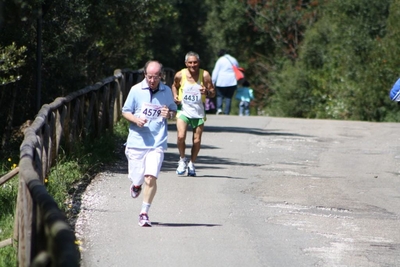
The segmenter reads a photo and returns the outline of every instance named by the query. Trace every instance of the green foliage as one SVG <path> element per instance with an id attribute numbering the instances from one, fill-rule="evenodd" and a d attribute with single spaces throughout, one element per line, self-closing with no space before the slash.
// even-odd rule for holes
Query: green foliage
<path id="1" fill-rule="evenodd" d="M 298 55 L 298 49 L 301 42 L 302 42 L 305 31 L 308 25 L 313 23 L 315 19 L 313 4 L 309 4 L 308 1 L 300 1 L 296 0 L 284 1 L 275 0 L 266 2 L 262 1 L 249 1 L 248 7 L 256 29 L 269 37 L 269 43 L 275 49 L 283 52 L 284 55 L 294 60 Z"/>
<path id="2" fill-rule="evenodd" d="M 0 187 L 0 241 L 6 240 L 13 237 L 14 225 L 15 218 L 14 215 L 16 207 L 17 196 L 18 190 L 18 175 L 1 186 Z M 16 266 L 16 255 L 17 251 L 15 246 L 7 246 L 0 249 L 0 266 Z"/>
<path id="3" fill-rule="evenodd" d="M 75 0 L 66 2 L 53 2 L 42 5 L 41 1 L 10 3 L 5 4 L 7 20 L 19 25 L 23 34 L 18 34 L 9 27 L 4 27 L 0 30 L 8 35 L 0 42 L 7 45 L 15 41 L 19 47 L 27 47 L 26 67 L 20 71 L 30 74 L 21 81 L 23 87 L 34 81 L 35 49 L 35 32 L 29 31 L 34 25 L 39 14 L 43 14 L 43 55 L 46 68 L 43 69 L 43 99 L 50 99 L 70 92 L 94 82 L 112 73 L 113 69 L 122 67 L 139 68 L 150 58 L 158 59 L 166 65 L 179 70 L 183 65 L 183 56 L 189 49 L 201 53 L 202 67 L 211 71 L 216 58 L 216 52 L 223 47 L 229 50 L 246 70 L 246 76 L 251 80 L 257 96 L 255 102 L 258 108 L 268 107 L 269 113 L 293 116 L 346 119 L 386 120 L 390 113 L 398 108 L 388 101 L 386 95 L 388 89 L 397 76 L 397 31 L 396 7 L 398 1 L 337 0 L 333 1 L 254 1 L 228 0 L 186 1 L 172 0 L 161 2 L 155 1 L 118 0 L 116 4 L 105 1 Z M 276 98 L 291 95 L 291 90 L 278 92 L 296 86 L 297 96 L 305 96 L 300 100 L 303 112 L 296 111 L 299 105 L 293 108 L 281 108 L 279 103 L 296 104 L 295 100 L 287 101 Z M 278 79 L 279 75 L 296 81 L 286 83 L 285 79 Z M 27 90 L 26 99 L 32 99 L 32 90 Z M 297 91 L 310 91 L 303 94 Z M 29 100 L 21 99 L 23 104 Z M 288 114 L 282 110 L 291 110 Z M 293 65 L 285 62 L 291 60 Z"/>
<path id="4" fill-rule="evenodd" d="M 22 69 L 26 63 L 26 54 L 27 48 L 23 46 L 18 47 L 14 41 L 9 45 L 3 46 L 0 42 L 0 121 L 2 125 L 0 129 L 0 160 L 5 157 L 9 157 L 12 152 L 10 151 L 14 144 L 15 138 L 10 137 L 12 129 L 12 119 L 15 108 L 15 103 L 17 102 L 18 88 L 19 82 L 24 75 Z"/>
<path id="5" fill-rule="evenodd" d="M 17 266 L 17 248 L 13 246 L 5 246 L 7 247 L 0 248 L 0 267 L 6 267 L 13 266 Z"/>
<path id="6" fill-rule="evenodd" d="M 0 176 L 1 176 L 16 168 L 18 164 L 19 160 L 20 159 L 16 156 L 14 157 L 10 156 L 10 157 L 3 159 L 0 162 L 1 162 L 0 167 Z"/>
<path id="7" fill-rule="evenodd" d="M 64 96 L 111 75 L 116 68 L 128 68 L 137 69 L 143 66 L 146 61 L 166 51 L 165 47 L 160 45 L 153 48 L 152 44 L 154 28 L 160 28 L 160 25 L 171 24 L 174 16 L 171 4 L 153 0 L 146 1 L 132 0 L 102 1 L 82 0 L 66 1 L 5 1 L 4 6 L 4 23 L 0 28 L 0 47 L 7 47 L 14 43 L 19 47 L 26 47 L 25 60 L 25 65 L 21 67 L 19 73 L 22 77 L 18 85 L 25 92 L 19 96 L 19 105 L 14 111 L 22 116 L 12 118 L 15 125 L 19 125 L 37 113 L 36 102 L 38 93 L 36 89 L 38 32 L 41 32 L 41 52 L 42 56 L 41 77 L 41 104 L 49 103 L 58 96 Z"/>
<path id="8" fill-rule="evenodd" d="M 85 158 L 77 158 L 73 157 L 71 158 L 64 156 L 58 160 L 56 165 L 51 171 L 48 177 L 45 181 L 47 185 L 47 190 L 53 197 L 57 203 L 60 208 L 65 211 L 68 207 L 65 206 L 65 201 L 68 195 L 68 191 L 74 183 L 78 182 L 80 178 L 84 176 L 85 170 L 90 166 L 87 166 L 87 161 L 85 161 Z"/>
<path id="9" fill-rule="evenodd" d="M 388 98 L 388 90 L 395 81 L 395 75 L 390 79 L 391 67 L 387 67 L 388 60 L 385 46 L 386 36 L 392 32 L 386 24 L 392 0 L 376 2 L 356 0 L 352 1 L 336 0 L 325 5 L 320 20 L 312 27 L 307 32 L 299 54 L 299 58 L 294 65 L 286 64 L 278 74 L 273 86 L 276 92 L 272 100 L 272 110 L 282 105 L 287 107 L 280 115 L 289 116 L 319 118 L 346 119 L 380 121 L 392 119 L 397 116 L 390 115 L 391 104 Z M 303 113 L 292 112 L 302 106 Z M 398 52 L 398 47 L 392 46 L 391 48 Z M 284 79 L 293 79 L 295 86 L 292 81 L 288 82 Z M 286 99 L 289 95 L 293 95 L 291 100 Z M 298 87 L 294 95 L 294 87 Z M 289 100 L 290 103 L 282 104 Z M 288 105 L 293 107 L 291 110 Z"/>
<path id="10" fill-rule="evenodd" d="M 274 92 L 273 90 L 274 99 L 271 103 L 267 111 L 268 114 L 276 116 L 305 117 L 309 117 L 312 113 L 311 107 L 314 100 L 312 90 L 299 90 L 303 87 L 309 87 L 309 80 L 305 77 L 304 72 L 301 68 L 296 68 L 291 61 L 287 60 L 284 64 L 283 68 L 287 72 L 283 72 L 279 75 L 274 75 L 275 73 L 271 74 L 271 79 L 274 84 Z"/>
<path id="11" fill-rule="evenodd" d="M 66 200 L 69 194 L 71 194 L 71 188 L 85 177 L 91 177 L 100 170 L 104 163 L 111 163 L 116 161 L 121 158 L 120 149 L 127 135 L 127 128 L 123 127 L 123 122 L 120 122 L 116 125 L 113 133 L 106 133 L 95 140 L 88 139 L 74 148 L 72 155 L 60 155 L 55 166 L 52 168 L 50 173 L 46 180 L 47 187 L 49 192 L 54 198 L 57 203 L 62 210 L 67 211 L 70 207 L 67 205 Z"/>
<path id="12" fill-rule="evenodd" d="M 0 84 L 4 84 L 16 82 L 18 80 L 22 78 L 19 74 L 19 70 L 25 63 L 25 57 L 24 53 L 26 52 L 26 47 L 24 46 L 18 48 L 14 42 L 12 44 L 3 48 L 0 45 Z"/>
<path id="13" fill-rule="evenodd" d="M 210 49 L 208 53 L 211 59 L 208 68 L 212 69 L 217 58 L 217 52 L 221 49 L 225 49 L 239 60 L 246 68 L 245 63 L 251 53 L 251 47 L 247 46 L 246 38 L 251 38 L 251 31 L 249 31 L 249 26 L 246 13 L 246 6 L 244 2 L 239 0 L 232 1 L 230 0 L 221 0 L 217 1 L 209 0 L 204 1 L 209 7 L 208 15 L 204 30 Z"/>
<path id="14" fill-rule="evenodd" d="M 91 177 L 102 168 L 103 164 L 110 164 L 122 158 L 124 155 L 120 148 L 126 139 L 128 128 L 126 120 L 122 120 L 116 124 L 112 133 L 106 133 L 95 140 L 87 140 L 77 144 L 73 153 L 69 155 L 61 154 L 58 159 L 56 164 L 51 170 L 48 177 L 45 178 L 45 183 L 48 191 L 53 197 L 59 206 L 64 212 L 68 212 L 72 208 L 66 201 L 74 191 L 74 186 L 85 178 Z M 18 189 L 18 175 L 0 187 L 0 241 L 13 237 L 14 219 Z M 0 266 L 16 266 L 16 248 L 12 246 L 8 246 L 0 249 Z M 2 164 L 7 168 L 2 173 L 9 171 L 14 165 L 13 160 L 7 160 L 7 163 Z"/>
<path id="15" fill-rule="evenodd" d="M 118 139 L 117 138 L 118 142 L 126 141 L 125 140 L 129 133 L 129 122 L 125 119 L 121 119 L 118 123 L 114 125 L 114 131 L 115 135 Z"/>
<path id="16" fill-rule="evenodd" d="M 343 119 L 377 121 L 400 121 L 400 108 L 388 99 L 388 92 L 399 76 L 400 54 L 400 0 L 369 1 L 365 0 L 278 1 L 246 0 L 195 0 L 191 1 L 175 0 L 158 1 L 122 0 L 111 1 L 101 0 L 75 0 L 67 1 L 19 0 L 0 2 L 0 114 L 2 145 L 1 156 L 3 173 L 11 169 L 18 154 L 18 146 L 22 140 L 19 125 L 36 115 L 37 49 L 38 33 L 42 25 L 42 85 L 41 89 L 42 103 L 49 103 L 54 99 L 85 87 L 111 75 L 116 68 L 140 69 L 148 59 L 158 59 L 166 66 L 177 70 L 184 67 L 184 55 L 190 50 L 200 54 L 202 67 L 212 72 L 218 50 L 224 48 L 239 60 L 240 65 L 246 69 L 246 78 L 250 80 L 256 96 L 251 115 L 264 112 L 270 115 L 309 118 Z M 73 155 L 61 155 L 57 165 L 46 179 L 49 190 L 64 211 L 70 209 L 65 201 L 74 186 L 85 177 L 89 177 L 99 169 L 103 162 L 112 162 L 121 155 L 121 146 L 127 134 L 128 125 L 125 119 L 114 127 L 114 133 L 105 134 L 94 143 L 88 140 L 78 144 Z M 3 203 L 15 203 L 15 192 L 2 186 L 0 193 L 0 207 L 10 207 L 0 210 L 0 238 L 8 238 L 12 233 L 14 207 Z M 8 247 L 0 250 L 0 266 L 9 259 L 13 260 L 15 248 Z M 232 113 L 237 114 L 237 100 L 232 101 Z M 3 133 L 4 129 L 15 134 L 8 136 Z"/>
<path id="17" fill-rule="evenodd" d="M 9 216 L 14 214 L 16 206 L 16 202 L 18 189 L 18 176 L 16 176 L 1 186 L 0 187 L 0 206 L 2 207 L 0 211 L 0 221 L 2 221 Z"/>
<path id="18" fill-rule="evenodd" d="M 243 44 L 246 46 L 244 51 L 251 50 L 246 53 L 247 58 L 246 75 L 250 80 L 255 91 L 256 98 L 254 102 L 259 112 L 268 106 L 267 114 L 282 114 L 282 109 L 271 112 L 276 105 L 270 106 L 274 94 L 279 91 L 273 83 L 274 78 L 281 70 L 281 66 L 286 66 L 286 59 L 294 62 L 298 59 L 300 46 L 303 40 L 307 28 L 314 23 L 318 15 L 319 5 L 317 1 L 302 1 L 292 0 L 290 1 L 246 1 L 246 14 L 248 26 L 247 30 L 244 34 L 245 38 Z"/>
<path id="19" fill-rule="evenodd" d="M 172 0 L 164 2 L 163 10 L 151 31 L 146 34 L 146 40 L 147 48 L 152 50 L 152 56 L 162 62 L 166 66 L 178 70 L 184 67 L 184 57 L 187 52 L 194 51 L 200 55 L 203 67 L 207 66 L 208 57 L 207 37 L 203 31 L 204 25 L 206 21 L 207 11 L 207 7 L 202 0 L 185 1 Z"/>

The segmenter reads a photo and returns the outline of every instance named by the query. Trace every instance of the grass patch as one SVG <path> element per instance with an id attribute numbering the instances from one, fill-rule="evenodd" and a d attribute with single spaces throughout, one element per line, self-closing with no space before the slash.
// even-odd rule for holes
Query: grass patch
<path id="1" fill-rule="evenodd" d="M 72 203 L 80 201 L 74 198 L 80 195 L 75 193 L 79 190 L 83 191 L 90 182 L 91 178 L 107 164 L 113 163 L 124 157 L 121 148 L 127 136 L 128 130 L 128 123 L 123 119 L 114 126 L 114 131 L 105 133 L 98 138 L 85 140 L 76 144 L 73 153 L 67 154 L 61 149 L 56 165 L 51 169 L 49 175 L 45 179 L 45 183 L 48 191 L 53 197 L 61 210 L 65 212 L 71 223 L 71 217 L 76 217 L 79 211 Z M 0 188 L 0 241 L 13 237 L 15 212 L 18 189 L 18 177 L 14 177 Z M 15 246 L 0 247 L 0 267 L 11 266 L 17 266 L 17 250 Z M 6 158 L 5 162 L 0 167 L 0 173 L 7 174 L 18 160 Z"/>
<path id="2" fill-rule="evenodd" d="M 14 218 L 18 191 L 18 174 L 4 184 L 0 186 L 0 241 L 3 241 L 13 237 L 15 216 Z M 14 133 L 11 139 L 7 141 L 5 145 L 0 150 L 0 177 L 1 177 L 17 167 L 19 160 L 19 147 L 23 139 L 22 133 Z M 0 249 L 0 267 L 17 266 L 17 250 L 15 246 L 7 246 Z"/>
<path id="3" fill-rule="evenodd" d="M 95 174 L 102 170 L 104 165 L 113 163 L 121 159 L 121 153 L 120 149 L 125 141 L 127 134 L 127 123 L 123 120 L 114 126 L 114 131 L 105 133 L 94 140 L 89 138 L 75 147 L 73 153 L 68 155 L 61 152 L 56 164 L 51 170 L 48 177 L 45 181 L 49 192 L 54 198 L 61 210 L 68 213 L 72 209 L 71 199 L 78 189 L 82 189 L 82 183 L 85 188 Z"/>
<path id="4" fill-rule="evenodd" d="M 18 190 L 18 177 L 16 176 L 0 187 L 0 241 L 6 240 L 13 237 L 14 223 L 14 216 L 16 205 L 17 196 Z M 12 246 L 7 246 L 0 249 L 0 266 L 16 266 L 16 248 Z"/>

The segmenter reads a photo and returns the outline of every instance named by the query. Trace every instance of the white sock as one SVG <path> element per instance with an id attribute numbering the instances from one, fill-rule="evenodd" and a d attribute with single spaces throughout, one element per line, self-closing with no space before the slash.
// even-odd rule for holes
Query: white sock
<path id="1" fill-rule="evenodd" d="M 184 158 L 180 157 L 180 160 L 182 160 L 186 161 L 186 157 L 182 157 Z"/>
<path id="2" fill-rule="evenodd" d="M 192 168 L 193 166 L 193 164 L 191 160 L 188 164 L 188 166 Z"/>
<path id="3" fill-rule="evenodd" d="M 147 214 L 151 205 L 150 203 L 146 203 L 144 202 L 142 203 L 141 214 L 144 213 L 146 213 Z"/>

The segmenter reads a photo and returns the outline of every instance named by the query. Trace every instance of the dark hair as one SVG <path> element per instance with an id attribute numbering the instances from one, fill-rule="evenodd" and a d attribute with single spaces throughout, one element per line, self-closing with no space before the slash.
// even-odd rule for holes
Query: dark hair
<path id="1" fill-rule="evenodd" d="M 249 87 L 250 85 L 250 83 L 246 80 L 244 80 L 242 84 L 243 87 Z"/>
<path id="2" fill-rule="evenodd" d="M 223 55 L 227 54 L 227 51 L 225 49 L 221 49 L 218 53 L 218 55 L 217 53 L 218 57 L 225 56 Z"/>

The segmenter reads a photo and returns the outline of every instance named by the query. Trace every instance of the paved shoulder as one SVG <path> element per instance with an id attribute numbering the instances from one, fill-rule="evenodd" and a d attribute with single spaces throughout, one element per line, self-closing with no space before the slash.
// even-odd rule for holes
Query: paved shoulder
<path id="1" fill-rule="evenodd" d="M 197 177 L 179 176 L 175 174 L 178 158 L 175 126 L 170 126 L 169 147 L 158 183 L 158 191 L 149 214 L 154 227 L 141 229 L 137 223 L 142 198 L 134 199 L 130 198 L 126 162 L 122 162 L 108 171 L 98 175 L 88 187 L 82 199 L 82 210 L 76 225 L 77 236 L 82 240 L 82 266 L 88 266 L 311 266 L 400 266 L 399 201 L 400 195 L 399 178 L 400 152 L 398 132 L 400 128 L 399 124 L 290 119 L 263 117 L 211 116 L 207 120 L 196 167 Z M 187 154 L 191 147 L 191 131 L 187 138 Z"/>

